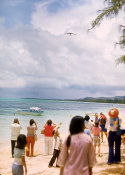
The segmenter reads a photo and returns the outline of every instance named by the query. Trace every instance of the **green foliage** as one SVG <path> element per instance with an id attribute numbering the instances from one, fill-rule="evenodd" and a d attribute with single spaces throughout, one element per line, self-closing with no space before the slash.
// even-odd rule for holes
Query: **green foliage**
<path id="1" fill-rule="evenodd" d="M 103 9 L 98 11 L 100 13 L 94 21 L 92 21 L 91 28 L 92 29 L 97 26 L 101 24 L 101 21 L 105 18 L 103 17 L 109 18 L 116 17 L 114 16 L 118 15 L 121 10 L 124 10 L 125 12 L 125 0 L 104 0 L 104 1 L 107 5 L 108 6 Z M 124 49 L 125 47 L 125 27 L 124 25 L 120 25 L 122 36 L 120 36 L 120 41 L 117 43 L 115 44 L 119 44 L 122 49 Z M 119 57 L 117 61 L 118 65 L 120 63 L 125 63 L 125 55 L 121 56 L 120 59 Z"/>
<path id="2" fill-rule="evenodd" d="M 91 102 L 104 103 L 112 103 L 125 104 L 125 97 L 121 98 L 120 98 L 114 97 L 116 98 L 87 98 L 75 100 L 76 101 L 87 102 Z"/>
<path id="3" fill-rule="evenodd" d="M 116 63 L 118 64 L 123 63 L 125 64 L 125 55 L 121 56 L 121 57 L 117 59 Z"/>

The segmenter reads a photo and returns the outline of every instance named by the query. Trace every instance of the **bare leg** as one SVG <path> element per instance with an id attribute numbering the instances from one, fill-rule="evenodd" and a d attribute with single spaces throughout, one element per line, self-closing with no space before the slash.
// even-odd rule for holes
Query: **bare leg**
<path id="1" fill-rule="evenodd" d="M 103 143 L 103 131 L 101 131 L 101 139 Z"/>
<path id="2" fill-rule="evenodd" d="M 100 156 L 100 145 L 98 145 L 98 156 Z"/>
<path id="3" fill-rule="evenodd" d="M 95 154 L 96 152 L 96 143 L 94 146 Z"/>
<path id="4" fill-rule="evenodd" d="M 106 137 L 107 138 L 108 138 L 107 133 L 108 132 L 104 132 Z"/>

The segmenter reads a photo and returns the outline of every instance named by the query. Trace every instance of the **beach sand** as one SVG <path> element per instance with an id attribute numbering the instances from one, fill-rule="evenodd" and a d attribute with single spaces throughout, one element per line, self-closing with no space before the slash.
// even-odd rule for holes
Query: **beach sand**
<path id="1" fill-rule="evenodd" d="M 59 168 L 54 167 L 50 168 L 48 168 L 48 164 L 50 160 L 51 156 L 43 156 L 43 137 L 39 139 L 38 140 L 35 144 L 34 157 L 30 158 L 31 157 L 26 157 L 27 167 L 28 171 L 27 175 L 59 175 Z M 108 152 L 108 144 L 107 140 L 104 135 L 104 143 L 101 143 L 101 157 L 98 157 L 97 155 L 97 163 L 95 167 L 93 169 L 93 175 L 124 175 L 125 170 L 124 165 L 125 167 L 125 152 L 124 145 L 122 145 L 121 150 L 121 158 L 122 160 L 120 164 L 108 165 L 107 166 Z M 11 158 L 11 149 L 10 145 L 0 149 L 0 175 L 11 175 L 11 167 L 13 162 L 13 158 Z"/>

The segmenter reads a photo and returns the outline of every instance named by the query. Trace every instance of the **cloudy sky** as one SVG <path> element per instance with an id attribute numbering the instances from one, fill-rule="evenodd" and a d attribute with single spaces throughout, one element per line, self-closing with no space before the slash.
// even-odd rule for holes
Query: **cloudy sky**
<path id="1" fill-rule="evenodd" d="M 97 15 L 97 10 L 104 8 L 103 0 L 33 0 L 0 0 L 0 97 L 10 97 L 17 98 L 15 97 L 53 98 L 83 98 L 89 96 L 95 97 L 108 96 L 125 95 L 125 83 L 124 79 L 125 75 L 125 65 L 116 66 L 116 58 L 120 57 L 124 52 L 119 47 L 115 47 L 114 43 L 119 41 L 120 31 L 118 26 L 124 22 L 124 16 L 122 13 L 115 19 L 104 20 L 101 25 L 101 26 L 88 32 L 92 21 Z M 72 32 L 76 34 L 71 36 L 67 35 L 66 32 Z"/>

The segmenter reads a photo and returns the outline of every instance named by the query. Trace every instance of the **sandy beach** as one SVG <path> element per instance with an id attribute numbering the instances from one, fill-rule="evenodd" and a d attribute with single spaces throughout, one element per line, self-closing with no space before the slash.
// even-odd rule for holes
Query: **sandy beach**
<path id="1" fill-rule="evenodd" d="M 48 168 L 48 163 L 50 160 L 51 156 L 43 156 L 43 138 L 40 138 L 35 144 L 34 157 L 30 158 L 31 157 L 26 157 L 27 167 L 28 171 L 27 175 L 59 175 L 59 168 L 54 167 L 50 168 Z M 97 163 L 95 167 L 93 169 L 93 175 L 124 175 L 125 155 L 125 146 L 123 145 L 122 144 L 121 151 L 121 160 L 122 160 L 120 164 L 107 165 L 108 151 L 108 143 L 104 135 L 104 141 L 105 142 L 101 143 L 101 157 L 98 157 L 97 155 Z M 11 149 L 10 145 L 0 149 L 0 175 L 11 175 L 11 166 L 13 162 L 13 158 L 11 158 Z"/>

